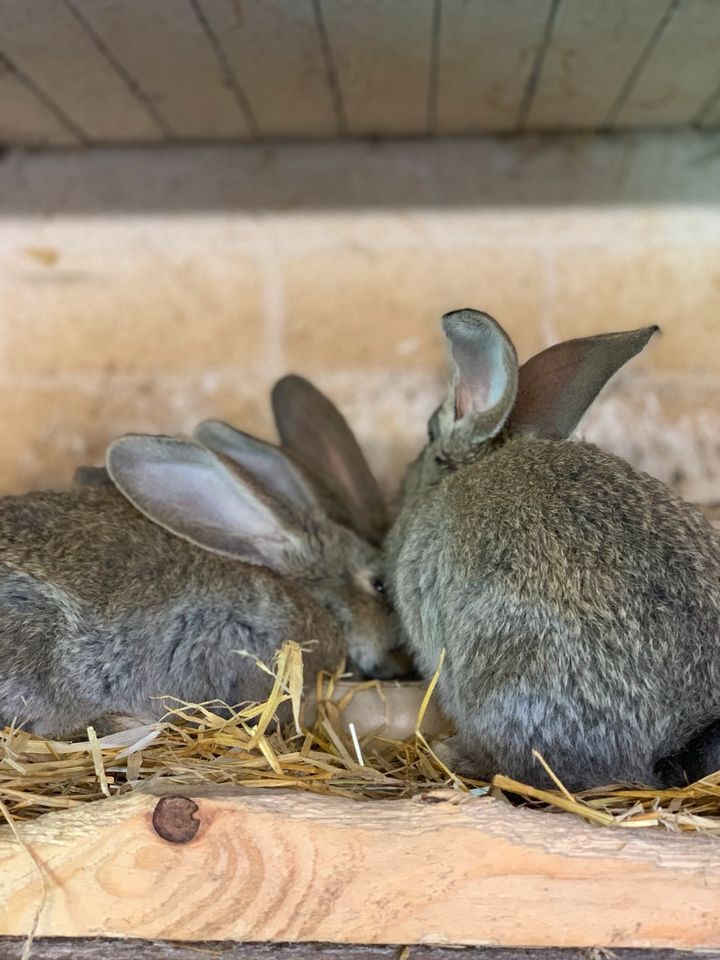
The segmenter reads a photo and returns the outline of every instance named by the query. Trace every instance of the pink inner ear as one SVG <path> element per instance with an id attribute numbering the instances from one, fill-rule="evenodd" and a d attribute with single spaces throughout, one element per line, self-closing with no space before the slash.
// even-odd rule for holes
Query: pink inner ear
<path id="1" fill-rule="evenodd" d="M 483 412 L 489 409 L 491 402 L 492 369 L 490 363 L 477 361 L 474 372 L 477 376 L 472 385 L 461 372 L 455 393 L 455 406 L 456 420 L 472 412 Z"/>
<path id="2" fill-rule="evenodd" d="M 456 386 L 455 397 L 455 418 L 459 419 L 466 415 L 471 409 L 472 396 L 466 385 L 461 382 Z"/>

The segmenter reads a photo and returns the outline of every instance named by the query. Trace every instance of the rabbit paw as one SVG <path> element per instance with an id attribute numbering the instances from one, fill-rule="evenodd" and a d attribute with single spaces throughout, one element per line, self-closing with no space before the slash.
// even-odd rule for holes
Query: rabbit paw
<path id="1" fill-rule="evenodd" d="M 443 765 L 454 774 L 480 780 L 488 780 L 492 778 L 495 765 L 490 756 L 485 754 L 473 744 L 473 749 L 468 749 L 466 742 L 457 735 L 443 740 L 435 741 L 432 745 L 433 752 Z"/>

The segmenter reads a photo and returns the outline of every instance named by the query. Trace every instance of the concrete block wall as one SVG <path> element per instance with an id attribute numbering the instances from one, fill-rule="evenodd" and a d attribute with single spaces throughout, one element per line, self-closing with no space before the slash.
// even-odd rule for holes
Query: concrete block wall
<path id="1" fill-rule="evenodd" d="M 426 417 L 441 395 L 445 363 L 438 318 L 449 309 L 469 305 L 491 311 L 512 334 L 522 359 L 562 338 L 659 322 L 663 335 L 611 384 L 579 431 L 674 485 L 692 500 L 720 500 L 720 175 L 716 134 L 575 139 L 487 139 L 385 144 L 103 150 L 49 154 L 7 154 L 0 168 L 0 492 L 66 486 L 77 463 L 98 462 L 109 439 L 125 431 L 186 432 L 202 417 L 221 417 L 266 437 L 273 437 L 267 392 L 274 379 L 291 369 L 311 377 L 336 400 L 353 424 L 388 491 L 423 439 Z"/>

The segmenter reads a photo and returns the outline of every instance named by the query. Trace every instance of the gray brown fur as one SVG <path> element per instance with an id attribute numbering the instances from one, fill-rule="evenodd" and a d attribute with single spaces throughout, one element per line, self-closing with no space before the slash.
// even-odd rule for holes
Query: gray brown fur
<path id="1" fill-rule="evenodd" d="M 505 429 L 483 441 L 464 426 L 465 448 L 453 447 L 454 394 L 430 422 L 433 438 L 407 473 L 401 513 L 385 544 L 390 588 L 409 644 L 426 676 L 434 671 L 443 647 L 447 654 L 437 690 L 459 733 L 444 748 L 445 757 L 459 770 L 485 779 L 498 772 L 544 787 L 549 781 L 531 752 L 536 748 L 570 790 L 621 781 L 657 782 L 657 761 L 678 750 L 720 712 L 720 539 L 700 512 L 672 494 L 663 484 L 590 444 L 562 439 L 548 439 L 512 430 L 514 393 L 509 398 Z"/>
<path id="2" fill-rule="evenodd" d="M 366 670 L 383 669 L 395 640 L 394 624 L 385 600 L 374 593 L 370 580 L 378 563 L 377 552 L 344 529 L 307 514 L 304 520 L 307 551 L 298 553 L 294 568 L 282 576 L 268 569 L 211 553 L 151 523 L 114 490 L 86 488 L 66 493 L 38 493 L 0 499 L 0 726 L 14 721 L 47 736 L 70 733 L 111 714 L 159 717 L 166 711 L 163 703 L 151 698 L 167 694 L 197 703 L 216 698 L 231 704 L 265 697 L 270 681 L 240 649 L 268 662 L 285 639 L 312 644 L 304 662 L 308 678 L 321 668 L 334 669 L 349 650 Z"/>

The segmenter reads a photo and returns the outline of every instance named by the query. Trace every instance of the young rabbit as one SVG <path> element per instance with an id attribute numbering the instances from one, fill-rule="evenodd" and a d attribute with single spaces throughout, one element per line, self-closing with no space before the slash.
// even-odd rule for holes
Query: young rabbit
<path id="1" fill-rule="evenodd" d="M 405 477 L 401 512 L 386 541 L 388 586 L 410 646 L 424 674 L 433 673 L 442 650 L 447 651 L 438 686 L 441 702 L 458 731 L 442 748 L 450 766 L 483 779 L 499 772 L 543 787 L 550 782 L 532 752 L 536 748 L 570 790 L 621 781 L 657 782 L 655 763 L 677 751 L 720 713 L 720 538 L 702 515 L 658 481 L 592 445 L 567 440 L 588 406 L 613 373 L 645 346 L 657 327 L 574 340 L 547 349 L 519 368 L 511 340 L 489 315 L 462 309 L 442 318 L 454 367 L 448 396 L 429 421 L 429 441 Z"/>
<path id="2" fill-rule="evenodd" d="M 271 680 L 241 650 L 268 663 L 284 640 L 293 639 L 308 647 L 305 675 L 310 679 L 320 668 L 335 668 L 347 652 L 364 671 L 394 673 L 395 626 L 389 607 L 374 585 L 378 570 L 379 552 L 317 509 L 306 489 L 296 488 L 292 469 L 287 470 L 284 502 L 274 498 L 234 464 L 197 443 L 165 437 L 126 436 L 112 443 L 107 454 L 107 471 L 118 490 L 88 487 L 65 493 L 38 493 L 0 499 L 0 726 L 14 722 L 46 736 L 69 733 L 110 715 L 161 716 L 164 705 L 152 697 L 167 694 L 195 702 L 217 699 L 230 703 L 263 698 Z M 285 470 L 282 456 L 273 465 L 277 472 Z"/>
<path id="3" fill-rule="evenodd" d="M 314 499 L 332 520 L 355 531 L 370 543 L 379 546 L 388 526 L 387 509 L 377 482 L 349 425 L 333 403 L 307 380 L 297 375 L 287 375 L 275 383 L 271 396 L 274 418 L 281 441 L 282 450 L 242 432 L 221 421 L 207 419 L 196 428 L 194 435 L 202 444 L 238 462 L 264 484 L 282 495 L 282 487 L 288 466 L 292 469 L 296 482 L 310 490 Z M 76 488 L 104 486 L 111 487 L 112 483 L 104 467 L 82 466 L 75 471 L 73 484 Z M 280 472 L 276 467 L 279 458 L 285 458 Z"/>

